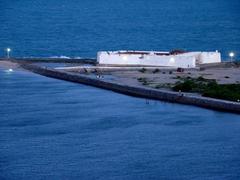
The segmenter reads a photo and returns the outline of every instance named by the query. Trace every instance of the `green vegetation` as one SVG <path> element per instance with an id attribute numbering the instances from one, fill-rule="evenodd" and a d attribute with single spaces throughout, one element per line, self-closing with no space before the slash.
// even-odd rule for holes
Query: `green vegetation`
<path id="1" fill-rule="evenodd" d="M 167 89 L 171 88 L 171 84 L 169 83 L 165 84 L 157 84 L 153 87 L 157 89 L 163 88 L 167 88 Z"/>
<path id="2" fill-rule="evenodd" d="M 148 78 L 144 78 L 140 77 L 142 78 L 138 78 L 138 81 L 142 83 L 142 85 L 149 85 L 151 83 L 146 79 Z"/>
<path id="3" fill-rule="evenodd" d="M 139 70 L 139 72 L 144 73 L 147 71 L 145 68 L 143 68 Z"/>
<path id="4" fill-rule="evenodd" d="M 159 69 L 155 69 L 153 72 L 153 74 L 160 72 L 160 70 Z"/>
<path id="5" fill-rule="evenodd" d="M 151 80 L 150 80 L 144 77 L 141 77 L 137 79 L 142 85 L 158 89 L 163 88 L 171 88 L 171 84 L 170 83 L 164 84 L 157 84 L 153 82 L 155 81 Z"/>
<path id="6" fill-rule="evenodd" d="M 240 85 L 238 84 L 230 84 L 220 85 L 216 84 L 216 85 L 211 87 L 211 88 L 206 89 L 204 93 L 203 92 L 203 96 L 211 97 L 215 98 L 228 100 L 235 101 L 239 101 L 240 99 Z"/>
<path id="7" fill-rule="evenodd" d="M 174 87 L 172 88 L 174 91 L 193 92 L 201 93 L 203 96 L 233 101 L 239 101 L 240 99 L 240 84 L 227 84 L 221 85 L 223 84 L 217 84 L 216 80 L 212 80 L 206 79 L 202 77 L 195 78 L 188 78 L 190 77 L 186 78 L 182 81 L 176 83 Z"/>

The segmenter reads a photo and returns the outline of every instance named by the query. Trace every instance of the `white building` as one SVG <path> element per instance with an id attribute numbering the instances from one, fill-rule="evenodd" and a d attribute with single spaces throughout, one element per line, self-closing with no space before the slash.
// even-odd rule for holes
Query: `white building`
<path id="1" fill-rule="evenodd" d="M 98 52 L 97 58 L 98 64 L 103 65 L 110 65 L 133 66 L 159 66 L 174 67 L 189 68 L 193 68 L 200 64 L 215 63 L 220 63 L 221 61 L 221 54 L 218 52 L 188 52 L 176 51 L 168 52 L 146 51 L 100 51 L 102 52 Z"/>

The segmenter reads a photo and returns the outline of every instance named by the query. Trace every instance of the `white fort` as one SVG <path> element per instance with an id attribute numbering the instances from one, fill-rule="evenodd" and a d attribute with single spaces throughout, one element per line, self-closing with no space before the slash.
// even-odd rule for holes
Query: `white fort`
<path id="1" fill-rule="evenodd" d="M 160 66 L 171 67 L 190 68 L 194 68 L 201 64 L 216 63 L 220 63 L 221 61 L 221 55 L 218 51 L 214 52 L 186 52 L 178 50 L 170 51 L 172 52 L 150 51 L 126 51 L 120 50 L 122 51 L 104 51 L 98 52 L 97 59 L 97 61 L 99 65 L 132 66 Z"/>

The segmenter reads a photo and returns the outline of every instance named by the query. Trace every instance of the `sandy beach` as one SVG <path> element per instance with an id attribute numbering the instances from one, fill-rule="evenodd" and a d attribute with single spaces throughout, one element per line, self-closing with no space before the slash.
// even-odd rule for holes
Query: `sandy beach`
<path id="1" fill-rule="evenodd" d="M 10 69 L 15 69 L 20 68 L 20 65 L 17 63 L 15 63 L 10 61 L 4 60 L 6 61 L 0 61 L 0 68 L 8 69 L 12 68 Z"/>
<path id="2" fill-rule="evenodd" d="M 143 79 L 148 82 L 147 85 L 149 87 L 157 87 L 155 86 L 166 88 L 176 83 L 182 78 L 189 78 L 187 77 L 195 78 L 202 77 L 206 79 L 210 79 L 215 80 L 219 84 L 236 84 L 240 83 L 240 68 L 236 66 L 230 67 L 220 67 L 204 68 L 203 70 L 197 69 L 185 69 L 184 72 L 179 72 L 175 69 L 169 69 L 157 67 L 156 68 L 150 67 L 151 68 L 146 67 L 134 69 L 134 68 L 122 70 L 123 69 L 117 69 L 114 67 L 106 69 L 101 69 L 101 67 L 91 68 L 86 72 L 82 71 L 83 67 L 75 68 L 69 68 L 64 70 L 76 73 L 84 74 L 88 76 L 96 76 L 101 75 L 101 77 L 108 79 L 112 81 L 119 82 L 123 83 L 127 85 L 139 86 L 143 86 L 142 82 L 139 80 Z M 144 68 L 144 71 L 141 70 Z"/>
<path id="3" fill-rule="evenodd" d="M 81 64 L 68 67 L 64 67 L 66 63 L 62 63 L 62 68 L 59 69 L 60 63 L 58 63 L 58 67 L 55 68 L 64 71 L 74 73 L 95 78 L 101 78 L 110 81 L 124 84 L 133 86 L 154 88 L 158 88 L 168 89 L 177 82 L 179 82 L 181 79 L 190 77 L 193 78 L 197 78 L 202 77 L 206 79 L 215 80 L 219 84 L 240 84 L 240 67 L 235 65 L 236 66 L 225 66 L 227 67 L 219 66 L 206 68 L 186 69 L 182 72 L 178 72 L 177 68 L 157 67 L 105 67 L 89 65 L 85 64 Z M 6 60 L 2 60 L 0 63 L 0 67 L 3 68 L 10 69 L 8 68 L 15 69 L 20 68 L 21 64 L 13 61 Z M 49 63 L 49 68 L 54 68 L 53 63 Z M 48 63 L 44 63 L 44 66 L 48 67 Z M 142 81 L 143 80 L 148 83 L 143 84 Z"/>

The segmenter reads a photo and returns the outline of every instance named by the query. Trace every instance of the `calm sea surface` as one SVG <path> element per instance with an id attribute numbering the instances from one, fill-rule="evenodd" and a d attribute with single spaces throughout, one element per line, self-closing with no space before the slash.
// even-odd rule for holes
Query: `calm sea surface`
<path id="1" fill-rule="evenodd" d="M 195 107 L 155 101 L 147 103 L 145 99 L 135 98 L 91 87 L 48 78 L 26 72 L 15 72 L 10 73 L 0 68 L 0 175 L 0 179 L 105 179 L 206 179 L 210 177 L 217 179 L 239 179 L 240 175 L 240 115 L 223 113 Z"/>
<path id="2" fill-rule="evenodd" d="M 98 50 L 117 50 L 122 49 L 145 50 L 169 50 L 177 48 L 182 48 L 188 50 L 221 50 L 224 59 L 227 59 L 227 55 L 230 50 L 236 52 L 240 58 L 240 0 L 37 0 L 33 1 L 29 0 L 0 0 L 0 56 L 4 56 L 3 48 L 10 47 L 13 49 L 12 56 L 27 57 L 31 56 L 38 57 L 68 56 L 73 57 L 95 57 Z"/>
<path id="3" fill-rule="evenodd" d="M 22 71 L 7 72 L 6 69 L 0 69 L 0 179 L 99 179 L 103 180 L 110 179 L 199 179 L 240 179 L 240 115 L 225 113 L 189 106 L 153 101 L 146 103 L 145 99 L 135 98 L 91 87 L 48 78 Z M 12 56 L 25 57 L 49 57 L 58 56 L 81 57 L 95 57 L 97 50 L 135 49 L 152 50 L 167 50 L 175 48 L 183 48 L 189 50 L 221 50 L 224 58 L 231 49 L 240 55 L 240 0 L 183 0 L 130 0 L 113 1 L 109 0 L 49 0 L 45 1 L 15 0 L 11 1 L 0 0 L 0 56 L 4 56 L 3 48 L 12 47 Z"/>

